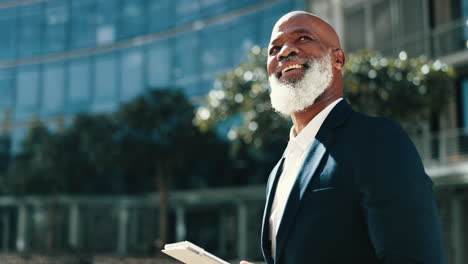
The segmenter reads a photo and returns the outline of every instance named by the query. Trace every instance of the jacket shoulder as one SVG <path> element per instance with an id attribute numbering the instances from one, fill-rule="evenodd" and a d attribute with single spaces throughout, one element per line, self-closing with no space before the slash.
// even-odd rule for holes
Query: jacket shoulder
<path id="1" fill-rule="evenodd" d="M 347 124 L 348 128 L 354 132 L 360 134 L 365 141 L 374 140 L 383 140 L 391 138 L 396 139 L 409 138 L 409 137 L 402 127 L 397 122 L 390 118 L 381 116 L 372 116 L 359 112 L 354 111 L 351 115 Z"/>

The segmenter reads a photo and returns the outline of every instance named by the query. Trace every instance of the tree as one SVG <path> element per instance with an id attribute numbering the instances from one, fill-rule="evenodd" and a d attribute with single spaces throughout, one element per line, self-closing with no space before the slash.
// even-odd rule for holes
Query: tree
<path id="1" fill-rule="evenodd" d="M 19 152 L 14 156 L 10 165 L 7 170 L 5 179 L 6 191 L 8 193 L 20 195 L 31 194 L 47 194 L 60 192 L 64 186 L 63 178 L 57 176 L 53 173 L 49 173 L 50 166 L 52 165 L 47 155 L 43 153 L 50 150 L 54 140 L 52 134 L 41 123 L 37 123 L 30 131 L 22 143 Z"/>
<path id="2" fill-rule="evenodd" d="M 155 183 L 159 191 L 160 205 L 160 247 L 167 241 L 168 219 L 168 198 L 171 185 L 182 187 L 197 185 L 196 181 L 208 183 L 207 176 L 212 175 L 211 179 L 219 177 L 215 171 L 209 168 L 218 162 L 226 164 L 227 160 L 223 154 L 223 144 L 216 140 L 215 135 L 209 131 L 203 133 L 193 124 L 194 114 L 194 107 L 180 90 L 151 90 L 151 91 L 122 106 L 116 115 L 116 120 L 121 126 L 119 130 L 119 139 L 122 153 L 129 153 L 121 163 L 125 170 L 134 174 L 154 175 Z"/>
<path id="3" fill-rule="evenodd" d="M 44 154 L 49 157 L 53 161 L 55 165 L 52 169 L 56 170 L 56 174 L 66 178 L 67 182 L 65 193 L 76 194 L 97 194 L 101 195 L 110 194 L 126 194 L 134 192 L 124 173 L 116 161 L 120 159 L 123 154 L 118 147 L 115 139 L 119 126 L 109 115 L 80 114 L 74 119 L 72 124 L 54 135 L 56 144 L 52 149 Z"/>
<path id="4" fill-rule="evenodd" d="M 380 115 L 389 116 L 403 123 L 408 124 L 429 119 L 431 113 L 440 112 L 452 95 L 449 88 L 455 74 L 453 68 L 437 60 L 432 61 L 423 56 L 409 59 L 404 51 L 400 52 L 399 58 L 393 58 L 385 57 L 378 53 L 370 51 L 362 51 L 356 54 L 351 54 L 348 58 L 344 68 L 344 79 L 346 96 L 356 109 L 374 115 Z"/>
<path id="5" fill-rule="evenodd" d="M 252 48 L 247 61 L 235 69 L 217 77 L 214 87 L 209 93 L 204 102 L 197 110 L 196 123 L 202 129 L 207 129 L 232 120 L 226 136 L 231 140 L 233 152 L 247 159 L 247 163 L 257 164 L 257 168 L 262 167 L 271 168 L 271 164 L 278 158 L 286 143 L 287 135 L 291 125 L 290 121 L 273 112 L 270 107 L 268 81 L 266 69 L 266 50 L 262 50 L 257 46 Z M 402 52 L 400 58 L 396 59 L 383 56 L 375 52 L 363 51 L 358 53 L 349 55 L 344 71 L 344 88 L 345 96 L 356 109 L 374 115 L 385 115 L 404 123 L 409 123 L 423 119 L 427 120 L 430 113 L 439 111 L 447 102 L 451 94 L 446 91 L 455 74 L 451 67 L 438 61 L 431 61 L 423 57 L 407 59 L 406 53 Z"/>
<path id="6" fill-rule="evenodd" d="M 5 184 L 9 193 L 21 195 L 30 194 L 50 195 L 55 194 L 132 194 L 153 192 L 158 188 L 160 196 L 160 247 L 167 241 L 168 220 L 168 204 L 169 190 L 173 188 L 181 189 L 209 187 L 234 184 L 237 176 L 232 172 L 226 143 L 218 139 L 214 132 L 209 130 L 202 132 L 193 123 L 195 112 L 194 106 L 180 90 L 170 89 L 159 89 L 150 91 L 121 106 L 117 112 L 104 115 L 84 114 L 77 115 L 69 126 L 59 131 L 52 132 L 39 122 L 30 130 L 22 145 L 21 149 L 14 157 L 8 171 Z"/>
<path id="7" fill-rule="evenodd" d="M 55 173 L 53 160 L 49 158 L 49 155 L 45 154 L 50 152 L 55 144 L 55 139 L 48 129 L 40 123 L 37 123 L 29 132 L 26 138 L 23 142 L 19 153 L 14 158 L 10 168 L 7 173 L 7 180 L 8 192 L 20 195 L 31 194 L 55 194 L 62 191 L 65 187 L 65 178 Z M 48 208 L 47 216 L 48 220 L 46 242 L 47 249 L 52 250 L 55 239 L 54 227 L 56 220 L 56 207 L 53 205 Z"/>
<path id="8" fill-rule="evenodd" d="M 25 139 L 22 143 L 19 152 L 14 155 L 12 163 L 7 174 L 8 184 L 10 193 L 23 195 L 28 194 L 60 194 L 64 193 L 73 194 L 108 194 L 127 193 L 126 186 L 120 169 L 115 164 L 115 160 L 119 158 L 120 154 L 115 146 L 112 135 L 116 132 L 117 126 L 109 117 L 102 115 L 79 114 L 70 126 L 61 131 L 51 132 L 41 123 L 36 123 L 29 131 Z"/>

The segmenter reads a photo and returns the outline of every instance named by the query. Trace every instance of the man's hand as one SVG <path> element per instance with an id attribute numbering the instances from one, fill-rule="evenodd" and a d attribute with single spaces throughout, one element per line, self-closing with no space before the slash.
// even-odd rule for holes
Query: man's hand
<path id="1" fill-rule="evenodd" d="M 240 264 L 255 264 L 250 262 L 245 261 L 241 261 Z"/>

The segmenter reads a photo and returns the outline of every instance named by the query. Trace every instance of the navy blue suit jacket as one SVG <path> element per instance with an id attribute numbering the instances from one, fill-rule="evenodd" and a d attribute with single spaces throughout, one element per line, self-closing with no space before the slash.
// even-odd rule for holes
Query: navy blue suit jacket
<path id="1" fill-rule="evenodd" d="M 436 264 L 445 263 L 439 221 L 433 193 L 433 183 L 427 175 L 417 151 L 407 135 L 397 124 L 387 118 L 367 116 L 352 110 L 346 101 L 342 100 L 332 110 L 322 125 L 307 155 L 289 196 L 277 234 L 277 246 L 275 259 L 271 258 L 271 243 L 268 230 L 268 220 L 277 182 L 282 170 L 283 158 L 271 172 L 267 186 L 267 200 L 264 213 L 262 231 L 262 251 L 267 264 L 277 263 L 292 264 L 308 263 L 317 264 L 370 264 L 379 263 L 392 264 L 413 263 Z"/>

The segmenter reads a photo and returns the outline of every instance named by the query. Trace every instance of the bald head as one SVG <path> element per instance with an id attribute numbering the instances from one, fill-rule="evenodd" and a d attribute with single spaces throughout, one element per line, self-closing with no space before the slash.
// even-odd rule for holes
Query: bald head
<path id="1" fill-rule="evenodd" d="M 292 26 L 291 24 L 295 25 L 298 23 L 289 23 L 293 21 L 301 16 L 301 21 L 303 21 L 309 25 L 315 32 L 324 44 L 328 46 L 328 48 L 334 49 L 341 48 L 340 40 L 334 28 L 321 18 L 311 13 L 303 11 L 294 11 L 284 15 L 276 22 L 272 32 L 270 42 L 272 42 L 275 38 L 277 36 L 288 27 Z"/>
<path id="2" fill-rule="evenodd" d="M 346 59 L 336 32 L 330 25 L 318 16 L 302 11 L 295 11 L 282 16 L 275 25 L 272 31 L 268 52 L 267 68 L 271 87 L 273 86 L 271 95 L 273 107 L 283 113 L 294 113 L 295 115 L 305 109 L 315 109 L 309 113 L 316 113 L 330 103 L 338 98 L 342 97 L 342 70 Z M 307 116 L 311 118 L 312 114 Z"/>

